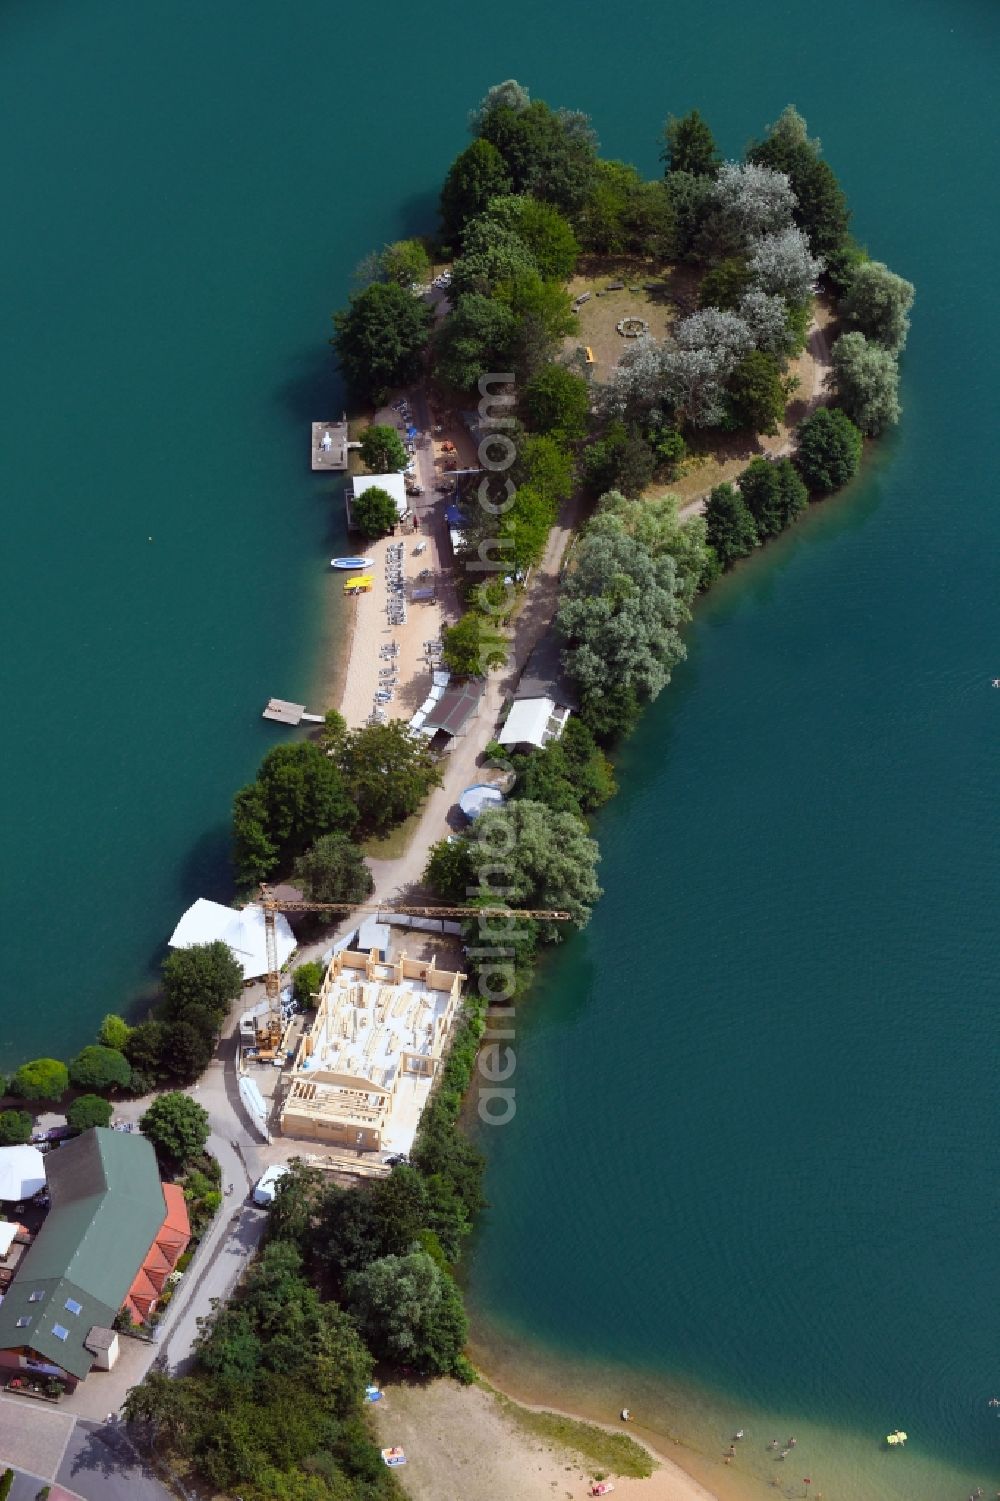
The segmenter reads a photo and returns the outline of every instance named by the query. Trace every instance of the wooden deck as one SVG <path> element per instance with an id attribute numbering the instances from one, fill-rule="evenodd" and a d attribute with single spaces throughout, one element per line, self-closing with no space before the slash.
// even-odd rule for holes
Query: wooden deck
<path id="1" fill-rule="evenodd" d="M 343 472 L 348 468 L 348 425 L 345 419 L 338 422 L 313 422 L 311 430 L 311 467 L 313 471 Z"/>
<path id="2" fill-rule="evenodd" d="M 303 705 L 275 698 L 270 698 L 261 716 L 268 720 L 292 726 L 296 726 L 303 722 L 322 724 L 325 716 L 309 713 Z"/>

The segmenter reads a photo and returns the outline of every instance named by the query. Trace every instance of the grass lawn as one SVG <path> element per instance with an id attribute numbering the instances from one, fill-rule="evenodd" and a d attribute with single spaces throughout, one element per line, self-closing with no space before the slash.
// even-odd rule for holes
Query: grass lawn
<path id="1" fill-rule="evenodd" d="M 624 1433 L 611 1433 L 599 1426 L 549 1412 L 538 1412 L 522 1406 L 508 1397 L 492 1389 L 480 1378 L 481 1383 L 491 1392 L 503 1412 L 523 1430 L 535 1437 L 562 1446 L 581 1456 L 596 1474 L 612 1473 L 623 1477 L 646 1478 L 654 1472 L 654 1462 L 647 1450 Z"/>
<path id="2" fill-rule="evenodd" d="M 659 272 L 647 264 L 603 259 L 583 263 L 580 272 L 569 282 L 568 289 L 573 299 L 589 290 L 591 297 L 576 314 L 578 329 L 564 341 L 564 354 L 571 356 L 588 345 L 593 351 L 596 361 L 589 368 L 595 380 L 604 384 L 627 348 L 634 347 L 636 340 L 623 338 L 617 331 L 617 323 L 625 316 L 634 315 L 647 320 L 651 337 L 661 340 L 678 316 L 694 307 L 698 276 L 687 267 L 671 267 Z M 620 280 L 626 283 L 623 291 L 603 292 L 608 284 Z"/>

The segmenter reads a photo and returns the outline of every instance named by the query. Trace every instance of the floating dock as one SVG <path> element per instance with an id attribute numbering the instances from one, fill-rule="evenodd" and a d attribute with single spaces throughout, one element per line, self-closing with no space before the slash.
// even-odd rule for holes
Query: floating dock
<path id="1" fill-rule="evenodd" d="M 348 425 L 345 419 L 338 422 L 313 422 L 312 427 L 311 452 L 311 467 L 313 471 L 328 471 L 339 472 L 346 471 L 348 464 Z"/>
<path id="2" fill-rule="evenodd" d="M 321 724 L 325 722 L 324 716 L 308 713 L 304 705 L 276 698 L 270 698 L 263 712 L 264 719 L 292 726 L 296 726 L 303 722 Z"/>

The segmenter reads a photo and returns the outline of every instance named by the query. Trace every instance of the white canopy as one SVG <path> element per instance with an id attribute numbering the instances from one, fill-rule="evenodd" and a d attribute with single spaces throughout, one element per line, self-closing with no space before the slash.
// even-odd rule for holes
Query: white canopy
<path id="1" fill-rule="evenodd" d="M 6 1257 L 17 1235 L 19 1227 L 17 1223 L 0 1220 L 0 1259 Z"/>
<path id="2" fill-rule="evenodd" d="M 243 969 L 244 978 L 248 980 L 262 976 L 267 972 L 265 917 L 261 907 L 252 904 L 238 911 L 206 899 L 199 899 L 183 914 L 169 941 L 170 947 L 185 948 L 217 941 L 226 943 Z M 287 919 L 279 912 L 275 918 L 275 932 L 279 967 L 285 963 L 296 947 L 295 939 Z"/>
<path id="3" fill-rule="evenodd" d="M 502 745 L 530 744 L 540 748 L 553 736 L 553 728 L 549 723 L 556 710 L 556 705 L 550 697 L 515 700 L 506 721 L 497 738 Z M 561 723 L 555 733 L 561 733 Z"/>
<path id="4" fill-rule="evenodd" d="M 27 1145 L 0 1148 L 0 1200 L 14 1202 L 29 1198 L 45 1186 L 46 1180 L 43 1155 L 37 1148 Z"/>

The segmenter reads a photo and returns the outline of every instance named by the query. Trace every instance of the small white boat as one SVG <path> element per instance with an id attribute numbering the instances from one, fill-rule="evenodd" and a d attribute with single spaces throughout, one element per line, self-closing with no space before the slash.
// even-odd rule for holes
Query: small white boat
<path id="1" fill-rule="evenodd" d="M 373 567 L 373 559 L 357 556 L 355 557 L 344 557 L 331 559 L 331 567 L 338 570 L 367 570 Z"/>

